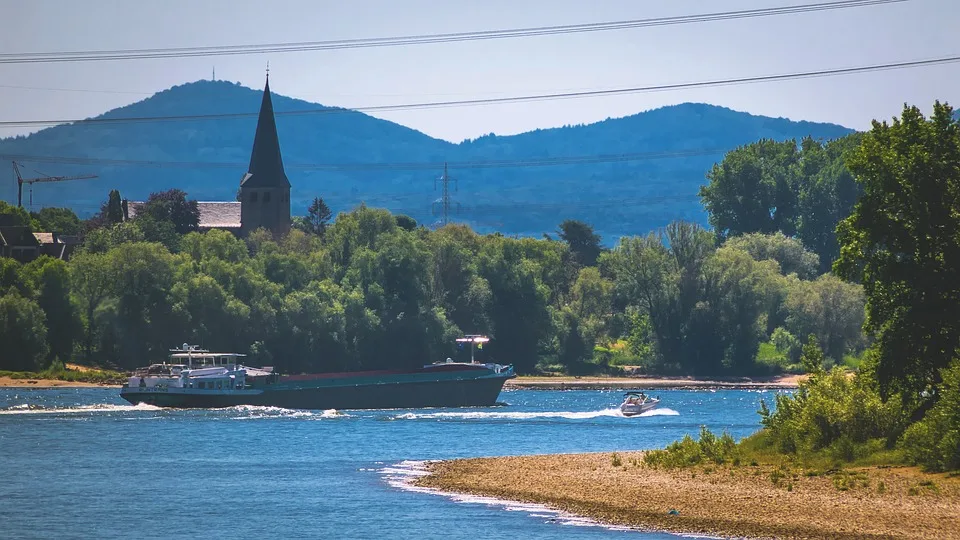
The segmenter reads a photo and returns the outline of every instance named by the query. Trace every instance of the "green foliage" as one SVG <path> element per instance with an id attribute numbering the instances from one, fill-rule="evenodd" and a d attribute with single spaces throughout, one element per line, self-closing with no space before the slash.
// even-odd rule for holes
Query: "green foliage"
<path id="1" fill-rule="evenodd" d="M 119 191 L 114 189 L 109 192 L 106 213 L 106 219 L 109 224 L 118 224 L 124 220 L 123 203 Z"/>
<path id="2" fill-rule="evenodd" d="M 81 223 L 79 218 L 73 211 L 68 208 L 56 208 L 49 207 L 43 208 L 38 212 L 31 214 L 35 230 L 42 232 L 50 232 L 68 235 L 78 235 L 81 231 Z"/>
<path id="3" fill-rule="evenodd" d="M 864 190 L 854 212 L 840 224 L 841 255 L 834 270 L 847 279 L 863 283 L 867 301 L 867 330 L 876 335 L 878 356 L 877 377 L 884 394 L 900 392 L 908 403 L 934 399 L 940 380 L 940 371 L 950 364 L 960 346 L 960 311 L 956 307 L 960 292 L 960 211 L 960 127 L 950 106 L 937 102 L 932 117 L 925 119 L 917 107 L 906 106 L 901 117 L 891 124 L 876 122 L 846 162 Z"/>
<path id="4" fill-rule="evenodd" d="M 856 284 L 846 283 L 831 274 L 825 274 L 812 281 L 798 281 L 789 288 L 784 308 L 786 315 L 785 326 L 794 336 L 815 335 L 819 343 L 824 345 L 826 355 L 837 362 L 841 362 L 847 353 L 860 353 L 866 345 L 866 340 L 862 330 L 865 316 L 865 299 L 862 286 Z"/>
<path id="5" fill-rule="evenodd" d="M 185 191 L 177 189 L 171 189 L 166 191 L 151 193 L 147 200 L 136 213 L 135 221 L 143 221 L 150 224 L 143 227 L 149 241 L 160 241 L 160 237 L 150 238 L 150 231 L 159 236 L 169 234 L 167 223 L 176 233 L 181 235 L 198 229 L 199 221 L 199 209 L 196 200 L 187 200 Z M 111 211 L 108 204 L 108 216 Z"/>
<path id="6" fill-rule="evenodd" d="M 750 233 L 729 238 L 724 245 L 747 252 L 755 261 L 773 260 L 778 263 L 781 271 L 784 275 L 795 274 L 802 279 L 813 279 L 818 275 L 819 259 L 817 255 L 806 250 L 803 245 L 798 239 L 785 236 L 781 231 L 777 231 L 772 234 Z"/>
<path id="7" fill-rule="evenodd" d="M 316 196 L 308 207 L 306 216 L 294 218 L 293 227 L 309 234 L 314 234 L 320 236 L 324 235 L 332 217 L 332 212 L 322 198 Z"/>
<path id="8" fill-rule="evenodd" d="M 83 250 L 92 253 L 104 253 L 115 247 L 125 243 L 140 242 L 145 241 L 145 236 L 143 231 L 137 222 L 124 222 L 109 226 L 95 229 L 86 234 L 84 241 Z"/>
<path id="9" fill-rule="evenodd" d="M 802 364 L 811 377 L 803 381 L 795 394 L 780 393 L 776 397 L 776 406 L 773 412 L 761 401 L 761 421 L 767 432 L 767 441 L 771 447 L 788 454 L 803 455 L 826 450 L 835 454 L 838 459 L 851 460 L 891 445 L 906 424 L 907 416 L 899 405 L 882 401 L 868 370 L 852 376 L 838 366 L 826 372 L 822 366 L 825 359 L 812 335 L 803 349 Z M 881 440 L 880 448 L 871 447 L 867 443 L 874 440 Z"/>
<path id="10" fill-rule="evenodd" d="M 696 225 L 678 222 L 647 238 L 625 238 L 617 249 L 600 255 L 597 266 L 581 266 L 567 242 L 479 235 L 461 224 L 433 230 L 412 226 L 383 210 L 363 206 L 339 216 L 322 237 L 295 229 L 279 239 L 264 231 L 254 231 L 242 240 L 225 231 L 177 233 L 170 221 L 157 222 L 151 215 L 89 231 L 86 244 L 68 264 L 42 259 L 24 268 L 9 260 L 0 260 L 0 284 L 40 303 L 47 316 L 50 358 L 81 358 L 127 369 L 162 358 L 167 348 L 186 341 L 217 349 L 246 352 L 287 372 L 395 368 L 456 355 L 453 338 L 462 333 L 486 333 L 494 339 L 481 353 L 482 358 L 514 364 L 519 372 L 532 372 L 540 365 L 553 365 L 570 374 L 620 373 L 620 366 L 635 366 L 645 372 L 763 373 L 771 370 L 756 361 L 757 349 L 784 316 L 785 290 L 804 280 L 781 276 L 776 260 L 758 260 L 731 246 L 716 248 L 711 234 Z M 167 239 L 157 243 L 149 224 L 164 224 Z"/>
<path id="11" fill-rule="evenodd" d="M 4 201 L 0 200 L 0 226 L 22 226 L 31 227 L 32 223 L 30 216 L 24 209 L 9 204 Z"/>
<path id="12" fill-rule="evenodd" d="M 81 322 L 77 310 L 70 297 L 71 284 L 67 265 L 64 261 L 43 256 L 22 267 L 22 274 L 31 286 L 35 300 L 45 314 L 46 321 L 49 355 L 50 359 L 57 358 L 68 361 L 72 358 L 74 341 L 81 335 Z"/>
<path id="13" fill-rule="evenodd" d="M 719 438 L 705 427 L 701 425 L 699 439 L 695 440 L 687 434 L 682 440 L 672 443 L 662 450 L 650 451 L 644 454 L 643 462 L 648 466 L 662 468 L 680 468 L 703 464 L 739 464 L 741 454 L 736 442 L 730 434 L 725 431 Z"/>
<path id="14" fill-rule="evenodd" d="M 960 360 L 955 359 L 950 366 L 944 370 L 937 404 L 930 409 L 922 420 L 910 426 L 903 435 L 901 446 L 909 462 L 923 466 L 927 470 L 935 471 L 956 470 L 960 469 Z"/>
<path id="15" fill-rule="evenodd" d="M 571 252 L 575 257 L 578 263 L 583 266 L 595 266 L 601 252 L 601 237 L 595 233 L 592 226 L 581 221 L 573 220 L 566 220 L 561 223 L 557 234 L 562 240 L 568 244 Z"/>
<path id="16" fill-rule="evenodd" d="M 714 166 L 707 175 L 708 184 L 700 189 L 700 195 L 719 240 L 755 233 L 769 234 L 779 232 L 782 239 L 796 237 L 819 257 L 819 271 L 826 271 L 839 254 L 835 230 L 838 222 L 850 214 L 860 189 L 844 165 L 844 157 L 859 140 L 859 135 L 855 134 L 824 144 L 807 137 L 797 144 L 796 139 L 780 142 L 765 139 L 739 148 L 726 154 L 722 162 Z M 809 261 L 788 269 L 781 258 L 777 258 L 786 272 L 809 272 Z M 800 277 L 814 277 L 811 272 Z"/>
<path id="17" fill-rule="evenodd" d="M 49 350 L 47 338 L 46 318 L 42 308 L 35 302 L 12 291 L 0 297 L 0 341 L 3 345 L 3 352 L 0 356 L 0 367 L 16 371 L 33 371 L 39 369 L 46 361 Z"/>

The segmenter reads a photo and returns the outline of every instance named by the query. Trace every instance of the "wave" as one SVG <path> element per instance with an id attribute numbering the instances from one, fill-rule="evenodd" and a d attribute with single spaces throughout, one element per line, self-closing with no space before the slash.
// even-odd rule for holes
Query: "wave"
<path id="1" fill-rule="evenodd" d="M 217 410 L 223 411 L 238 412 L 244 415 L 233 417 L 237 420 L 244 420 L 270 418 L 337 418 L 350 416 L 335 409 L 330 409 L 321 411 L 289 409 L 279 407 L 269 406 L 242 405 Z"/>
<path id="2" fill-rule="evenodd" d="M 598 527 L 612 531 L 639 531 L 633 528 L 606 524 L 587 518 L 552 508 L 546 505 L 501 499 L 484 496 L 447 492 L 431 488 L 416 486 L 414 480 L 429 473 L 425 470 L 430 461 L 415 461 L 407 460 L 380 469 L 380 474 L 390 486 L 407 491 L 440 495 L 456 503 L 479 504 L 501 508 L 506 511 L 525 512 L 530 517 L 544 520 L 548 523 L 570 526 L 583 526 Z"/>
<path id="3" fill-rule="evenodd" d="M 95 413 L 127 412 L 150 411 L 158 411 L 162 408 L 151 405 L 141 403 L 136 405 L 97 404 L 63 408 L 53 407 L 47 407 L 28 404 L 22 404 L 16 405 L 7 409 L 0 409 L 0 415 L 35 414 L 72 414 Z"/>
<path id="4" fill-rule="evenodd" d="M 612 408 L 596 411 L 555 411 L 532 412 L 480 411 L 413 413 L 405 413 L 392 418 L 399 420 L 438 419 L 513 419 L 517 420 L 545 418 L 558 418 L 576 420 L 603 417 L 612 417 L 625 418 L 618 408 Z M 660 409 L 654 409 L 633 417 L 638 418 L 656 416 L 677 416 L 681 413 L 671 409 L 664 408 Z"/>

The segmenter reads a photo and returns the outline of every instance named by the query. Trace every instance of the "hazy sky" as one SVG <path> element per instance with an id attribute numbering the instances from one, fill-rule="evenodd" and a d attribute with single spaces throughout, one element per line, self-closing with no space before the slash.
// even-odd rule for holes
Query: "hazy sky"
<path id="1" fill-rule="evenodd" d="M 218 78 L 262 89 L 265 63 L 270 61 L 272 90 L 278 93 L 330 105 L 347 107 L 676 83 L 784 73 L 960 55 L 960 0 L 911 0 L 901 4 L 739 20 L 579 34 L 429 45 L 221 57 L 42 64 L 0 65 L 0 120 L 25 120 L 87 117 L 139 100 L 170 86 L 211 77 L 214 66 Z M 0 0 L 4 23 L 0 39 L 1 53 L 251 44 L 410 35 L 622 20 L 812 3 L 825 0 L 591 0 L 345 0 Z M 391 112 L 376 115 L 454 142 L 488 133 L 509 134 L 538 128 L 592 122 L 686 101 L 706 102 L 758 114 L 837 123 L 863 130 L 873 118 L 891 118 L 908 102 L 928 110 L 936 98 L 960 105 L 960 63 L 932 67 L 792 81 L 558 101 Z M 0 137 L 27 131 L 0 128 Z"/>

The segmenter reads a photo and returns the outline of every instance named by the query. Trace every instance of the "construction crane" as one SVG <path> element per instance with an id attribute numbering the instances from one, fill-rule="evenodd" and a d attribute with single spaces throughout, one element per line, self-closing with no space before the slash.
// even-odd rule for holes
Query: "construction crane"
<path id="1" fill-rule="evenodd" d="M 16 177 L 18 190 L 17 197 L 18 207 L 22 208 L 22 186 L 27 183 L 30 187 L 30 205 L 32 208 L 32 184 L 36 183 L 55 182 L 71 180 L 88 179 L 97 178 L 97 175 L 52 176 L 45 176 L 34 178 L 24 179 L 21 175 L 20 169 L 17 161 L 12 161 L 13 169 Z"/>

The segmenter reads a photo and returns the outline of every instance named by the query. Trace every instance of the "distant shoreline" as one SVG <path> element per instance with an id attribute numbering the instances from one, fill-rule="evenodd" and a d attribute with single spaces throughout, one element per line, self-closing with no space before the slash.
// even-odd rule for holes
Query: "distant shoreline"
<path id="1" fill-rule="evenodd" d="M 643 452 L 598 453 L 462 459 L 427 464 L 428 475 L 416 479 L 413 484 L 449 493 L 463 493 L 543 505 L 611 525 L 694 534 L 762 538 L 960 538 L 960 478 L 923 473 L 912 467 L 856 468 L 840 472 L 794 470 L 782 474 L 772 465 L 731 467 L 701 466 L 676 470 L 651 469 L 642 464 Z"/>
<path id="2" fill-rule="evenodd" d="M 505 388 L 555 390 L 582 390 L 605 389 L 627 390 L 632 389 L 700 389 L 713 388 L 736 389 L 790 389 L 797 388 L 799 383 L 806 377 L 802 375 L 785 375 L 770 377 L 725 377 L 703 378 L 676 376 L 592 377 L 550 376 L 520 376 L 507 382 Z"/>
<path id="3" fill-rule="evenodd" d="M 39 378 L 21 379 L 15 379 L 8 377 L 0 377 L 0 388 L 58 388 L 63 387 L 86 388 L 120 388 L 120 384 L 101 384 L 89 382 L 81 382 Z"/>
<path id="4" fill-rule="evenodd" d="M 804 376 L 798 375 L 786 375 L 784 376 L 748 378 L 743 377 L 733 378 L 711 378 L 648 376 L 622 377 L 526 376 L 521 376 L 507 381 L 505 388 L 549 390 L 596 390 L 609 389 L 618 390 L 641 389 L 696 389 L 713 388 L 736 389 L 795 389 Z M 103 384 L 38 378 L 24 379 L 15 379 L 8 377 L 0 377 L 0 387 L 27 388 L 87 387 L 91 388 L 110 387 L 120 388 L 119 384 Z"/>

